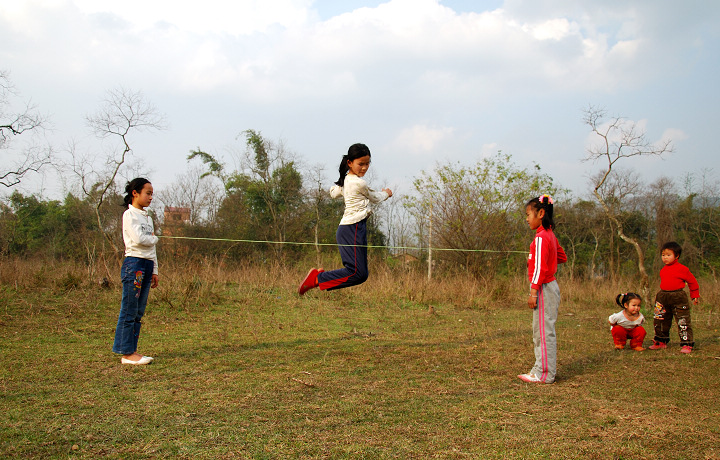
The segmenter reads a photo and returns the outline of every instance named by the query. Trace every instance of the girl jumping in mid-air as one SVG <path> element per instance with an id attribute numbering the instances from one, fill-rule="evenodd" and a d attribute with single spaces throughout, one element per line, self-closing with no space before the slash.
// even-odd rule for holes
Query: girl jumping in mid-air
<path id="1" fill-rule="evenodd" d="M 620 350 L 624 348 L 629 338 L 631 350 L 640 351 L 644 350 L 643 346 L 643 341 L 646 335 L 646 331 L 642 325 L 645 319 L 640 310 L 642 299 L 640 295 L 631 292 L 619 294 L 616 298 L 616 303 L 624 309 L 619 312 L 609 316 L 608 320 L 611 327 L 611 332 L 616 349 Z"/>
<path id="2" fill-rule="evenodd" d="M 312 268 L 298 288 L 298 294 L 302 295 L 312 288 L 318 287 L 322 290 L 331 290 L 349 287 L 363 283 L 368 278 L 367 257 L 367 239 L 366 220 L 372 212 L 368 204 L 381 202 L 392 196 L 392 191 L 386 188 L 379 192 L 371 190 L 362 178 L 370 167 L 371 153 L 366 145 L 357 143 L 351 146 L 343 157 L 339 167 L 339 179 L 330 190 L 330 197 L 335 198 L 344 197 L 345 211 L 336 233 L 336 238 L 344 268 L 326 272 L 320 268 Z"/>
<path id="3" fill-rule="evenodd" d="M 121 307 L 115 333 L 113 352 L 122 355 L 121 364 L 141 365 L 150 364 L 154 358 L 137 353 L 137 348 L 142 318 L 144 314 L 150 288 L 155 288 L 158 284 L 158 267 L 155 246 L 159 239 L 154 234 L 153 220 L 144 209 L 150 205 L 153 198 L 153 186 L 147 179 L 137 178 L 127 183 L 124 202 L 127 209 L 124 213 L 122 230 L 125 247 L 125 256 L 121 270 L 123 289 Z"/>
<path id="4" fill-rule="evenodd" d="M 536 361 L 530 372 L 518 376 L 522 381 L 537 383 L 553 383 L 556 375 L 557 344 L 555 330 L 560 300 L 560 292 L 555 276 L 557 264 L 566 262 L 567 258 L 554 234 L 553 201 L 548 194 L 529 200 L 526 206 L 526 220 L 530 228 L 536 231 L 530 250 L 528 265 L 530 288 L 528 307 L 533 309 L 533 338 Z"/>

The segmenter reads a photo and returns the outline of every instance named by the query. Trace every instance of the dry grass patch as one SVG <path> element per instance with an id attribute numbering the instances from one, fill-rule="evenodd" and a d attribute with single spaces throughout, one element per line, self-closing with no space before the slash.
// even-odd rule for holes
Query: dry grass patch
<path id="1" fill-rule="evenodd" d="M 718 458 L 718 369 L 720 362 L 720 320 L 707 302 L 693 310 L 698 347 L 690 356 L 680 355 L 674 338 L 670 349 L 658 352 L 615 352 L 606 323 L 618 285 L 560 282 L 565 298 L 557 328 L 559 337 L 558 381 L 552 386 L 530 386 L 515 377 L 533 365 L 530 314 L 524 304 L 524 279 L 499 280 L 494 288 L 459 277 L 426 282 L 423 275 L 377 267 L 365 287 L 296 297 L 295 289 L 305 270 L 273 267 L 230 269 L 208 264 L 165 268 L 160 288 L 152 292 L 140 346 L 157 359 L 150 367 L 123 367 L 110 351 L 120 295 L 119 286 L 107 290 L 87 283 L 61 290 L 56 281 L 79 267 L 55 267 L 42 283 L 23 283 L 3 268 L 0 289 L 0 339 L 3 349 L 0 371 L 0 455 L 52 458 L 386 458 Z M 705 279 L 700 284 L 709 299 L 716 287 Z M 14 269 L 32 275 L 32 268 L 19 265 Z"/>

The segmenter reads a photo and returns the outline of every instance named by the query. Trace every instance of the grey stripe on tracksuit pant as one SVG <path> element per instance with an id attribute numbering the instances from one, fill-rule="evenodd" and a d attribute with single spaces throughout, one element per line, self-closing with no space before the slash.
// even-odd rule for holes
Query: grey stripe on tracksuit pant
<path id="1" fill-rule="evenodd" d="M 555 280 L 540 286 L 538 293 L 538 305 L 533 310 L 533 338 L 536 361 L 530 373 L 540 378 L 544 383 L 551 383 L 555 380 L 557 356 L 557 341 L 555 329 L 555 324 L 557 320 L 560 301 L 560 293 L 558 284 Z"/>

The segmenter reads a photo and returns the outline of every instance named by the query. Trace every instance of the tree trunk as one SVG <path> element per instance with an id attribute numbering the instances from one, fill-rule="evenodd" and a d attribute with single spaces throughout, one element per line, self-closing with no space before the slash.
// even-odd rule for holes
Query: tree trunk
<path id="1" fill-rule="evenodd" d="M 597 191 L 594 192 L 603 207 L 607 216 L 617 227 L 617 233 L 620 238 L 634 247 L 637 255 L 638 263 L 638 268 L 641 280 L 641 284 L 640 288 L 641 294 L 648 302 L 650 293 L 649 288 L 649 278 L 644 265 L 644 253 L 640 245 L 637 240 L 624 234 L 623 228 L 621 222 L 615 216 Z"/>

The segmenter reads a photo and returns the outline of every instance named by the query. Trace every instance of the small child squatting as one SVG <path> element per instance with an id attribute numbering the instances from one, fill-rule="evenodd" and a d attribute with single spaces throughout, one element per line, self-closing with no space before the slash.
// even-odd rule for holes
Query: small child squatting
<path id="1" fill-rule="evenodd" d="M 682 251 L 681 245 L 673 241 L 663 245 L 661 249 L 661 258 L 664 266 L 660 271 L 660 290 L 655 297 L 654 322 L 654 337 L 653 344 L 648 348 L 652 350 L 665 349 L 670 340 L 669 332 L 672 324 L 673 315 L 676 320 L 680 339 L 681 353 L 691 353 L 694 346 L 694 340 L 691 322 L 690 307 L 687 295 L 684 290 L 686 283 L 690 290 L 690 296 L 696 306 L 699 301 L 699 286 L 697 280 L 687 267 L 678 262 Z"/>
<path id="2" fill-rule="evenodd" d="M 642 299 L 638 294 L 630 292 L 621 294 L 616 297 L 616 303 L 624 309 L 619 312 L 609 316 L 608 320 L 610 325 L 615 348 L 619 350 L 624 349 L 628 338 L 630 341 L 631 350 L 640 351 L 644 350 L 643 346 L 643 341 L 646 335 L 646 331 L 642 325 L 645 319 L 640 310 Z"/>

